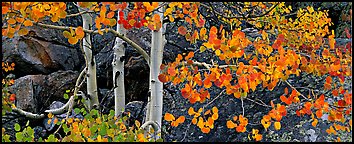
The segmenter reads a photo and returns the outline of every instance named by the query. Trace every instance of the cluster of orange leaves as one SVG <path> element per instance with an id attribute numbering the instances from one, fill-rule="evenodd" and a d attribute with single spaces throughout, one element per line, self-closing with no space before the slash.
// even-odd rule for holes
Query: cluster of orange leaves
<path id="1" fill-rule="evenodd" d="M 210 111 L 210 109 L 204 112 L 204 113 L 202 116 L 201 113 L 203 112 L 203 108 L 199 108 L 197 112 L 195 112 L 193 107 L 190 107 L 188 111 L 188 114 L 191 116 L 193 116 L 192 123 L 192 124 L 196 125 L 200 128 L 203 133 L 209 133 L 212 128 L 213 130 L 214 126 L 214 121 L 218 119 L 219 115 L 218 114 L 218 108 L 214 106 Z"/>
<path id="2" fill-rule="evenodd" d="M 189 31 L 185 26 L 181 26 L 178 28 L 178 32 L 185 37 L 187 41 L 190 41 L 190 43 L 194 43 L 201 37 L 198 35 L 202 35 L 202 32 L 199 34 L 198 30 L 193 28 L 192 23 L 193 25 L 194 23 L 197 28 L 201 28 L 205 25 L 205 20 L 201 14 L 198 14 L 198 10 L 199 4 L 198 2 L 193 3 L 189 2 L 172 2 L 167 6 L 169 6 L 164 13 L 164 16 L 168 16 L 170 22 L 174 22 L 176 17 L 177 18 L 185 20 L 185 22 L 189 24 L 188 26 L 190 29 Z"/>
<path id="3" fill-rule="evenodd" d="M 68 38 L 68 42 L 71 44 L 76 44 L 78 41 L 79 40 L 83 39 L 85 35 L 85 34 L 82 27 L 80 26 L 76 28 L 75 31 L 70 27 L 70 32 L 68 31 L 63 31 L 63 36 L 66 38 Z"/>
<path id="4" fill-rule="evenodd" d="M 183 123 L 185 121 L 185 117 L 183 116 L 178 117 L 180 118 L 175 119 L 175 117 L 171 114 L 167 112 L 166 114 L 165 112 L 164 118 L 166 121 L 170 121 L 171 122 L 171 126 L 176 127 L 181 123 Z"/>
<path id="5" fill-rule="evenodd" d="M 13 71 L 13 69 L 14 71 L 15 63 L 8 64 L 10 63 L 7 62 L 2 62 L 2 70 L 6 71 L 4 72 Z M 3 78 L 2 81 L 3 86 L 5 85 L 10 86 L 14 84 L 15 83 L 14 79 L 7 79 Z M 14 94 L 10 94 L 9 99 L 10 101 L 14 102 L 16 98 L 16 95 Z"/>
<path id="6" fill-rule="evenodd" d="M 234 116 L 232 120 L 228 120 L 226 124 L 227 126 L 227 128 L 231 129 L 236 128 L 236 131 L 242 133 L 246 131 L 246 127 L 248 124 L 248 120 L 245 116 L 244 118 L 243 115 L 239 115 L 238 117 L 236 116 Z M 237 120 L 239 124 L 233 122 L 237 122 Z"/>
<path id="7" fill-rule="evenodd" d="M 41 3 L 37 2 L 2 2 L 2 15 L 5 15 L 2 20 L 7 22 L 7 27 L 3 27 L 2 30 L 2 35 L 7 37 L 12 38 L 16 32 L 20 35 L 24 35 L 28 34 L 28 30 L 26 27 L 34 25 L 33 24 L 33 22 L 37 22 L 42 20 L 47 16 L 51 17 L 51 21 L 56 22 L 61 18 L 65 18 L 67 14 L 65 10 L 66 10 L 66 4 L 62 2 L 45 2 Z M 25 26 L 25 27 L 22 27 L 22 25 Z"/>

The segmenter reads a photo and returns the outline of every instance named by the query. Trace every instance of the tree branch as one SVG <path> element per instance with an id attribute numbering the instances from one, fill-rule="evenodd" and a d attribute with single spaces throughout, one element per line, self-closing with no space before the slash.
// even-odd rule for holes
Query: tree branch
<path id="1" fill-rule="evenodd" d="M 108 32 L 110 32 L 114 34 L 115 36 L 120 38 L 129 44 L 135 49 L 137 50 L 137 52 L 141 54 L 147 62 L 150 67 L 150 58 L 146 51 L 134 42 L 125 36 L 112 29 L 108 29 Z M 62 26 L 58 26 L 52 25 L 41 23 L 34 23 L 37 25 L 41 27 L 53 29 L 64 30 L 70 30 L 70 27 Z M 82 30 L 86 33 L 95 34 L 99 34 L 98 31 L 99 30 L 90 30 L 84 29 Z M 101 31 L 105 31 L 105 29 L 101 29 Z M 74 30 L 76 30 L 76 28 L 71 28 Z"/>

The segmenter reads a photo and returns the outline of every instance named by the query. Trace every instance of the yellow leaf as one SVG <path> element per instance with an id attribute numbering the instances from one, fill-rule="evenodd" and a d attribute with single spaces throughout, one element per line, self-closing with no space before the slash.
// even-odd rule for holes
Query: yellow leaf
<path id="1" fill-rule="evenodd" d="M 315 118 L 312 123 L 312 126 L 315 127 L 316 127 L 316 126 L 318 122 L 317 118 L 316 120 Z"/>
<path id="2" fill-rule="evenodd" d="M 63 35 L 65 38 L 69 38 L 72 37 L 71 33 L 67 31 L 63 31 Z"/>
<path id="3" fill-rule="evenodd" d="M 19 30 L 18 33 L 20 36 L 27 35 L 29 31 L 25 28 L 23 28 Z"/>
<path id="4" fill-rule="evenodd" d="M 47 124 L 50 125 L 52 120 L 50 119 L 48 119 Z"/>
<path id="5" fill-rule="evenodd" d="M 213 120 L 217 120 L 218 118 L 218 113 L 214 113 L 212 116 L 212 118 Z"/>
<path id="6" fill-rule="evenodd" d="M 212 109 L 213 114 L 214 113 L 218 113 L 218 108 L 214 106 Z"/>
<path id="7" fill-rule="evenodd" d="M 275 122 L 274 124 L 274 128 L 277 130 L 279 130 L 281 127 L 281 123 L 279 122 Z"/>
<path id="8" fill-rule="evenodd" d="M 194 109 L 192 108 L 194 107 L 190 107 L 188 111 L 189 116 L 190 115 L 194 115 L 195 113 Z"/>
<path id="9" fill-rule="evenodd" d="M 136 127 L 140 127 L 141 124 L 140 123 L 138 120 L 135 120 L 135 123 Z"/>
<path id="10" fill-rule="evenodd" d="M 204 126 L 203 118 L 201 117 L 200 116 L 197 124 L 197 125 L 199 128 L 203 128 Z"/>
<path id="11" fill-rule="evenodd" d="M 204 52 L 206 49 L 206 47 L 205 46 L 201 46 L 200 49 L 200 53 Z"/>
<path id="12" fill-rule="evenodd" d="M 171 121 L 175 120 L 175 118 L 172 114 L 168 113 L 165 113 L 164 119 L 167 121 Z"/>
<path id="13" fill-rule="evenodd" d="M 218 48 L 215 52 L 216 56 L 218 56 L 222 53 L 221 52 Z"/>
<path id="14" fill-rule="evenodd" d="M 51 113 L 49 113 L 48 116 L 48 118 L 53 118 L 53 114 Z"/>

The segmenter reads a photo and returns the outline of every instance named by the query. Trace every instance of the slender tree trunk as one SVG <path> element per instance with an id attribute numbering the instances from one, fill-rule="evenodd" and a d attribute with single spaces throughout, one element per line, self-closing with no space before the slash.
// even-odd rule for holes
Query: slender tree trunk
<path id="1" fill-rule="evenodd" d="M 163 99 L 163 83 L 158 80 L 158 76 L 160 72 L 160 66 L 162 63 L 164 46 L 164 42 L 165 38 L 163 34 L 165 28 L 163 27 L 157 31 L 152 31 L 152 38 L 150 66 L 150 89 L 151 95 L 149 100 L 147 113 L 146 118 L 146 122 L 151 121 L 156 122 L 158 125 L 158 131 L 155 132 L 159 133 L 161 130 L 162 113 Z M 161 23 L 162 23 L 163 17 L 163 8 L 162 6 L 159 10 L 158 14 L 159 14 L 161 19 Z"/>
<path id="2" fill-rule="evenodd" d="M 125 49 L 124 42 L 121 38 L 117 37 L 116 36 L 114 48 L 113 46 L 114 55 L 112 63 L 113 69 L 113 84 L 114 88 L 115 108 L 115 116 L 119 115 L 121 111 L 124 111 L 125 105 L 125 95 L 124 76 L 124 63 Z M 126 30 L 124 29 L 122 25 L 117 24 L 117 32 L 122 34 L 124 35 L 126 34 Z M 119 10 L 118 12 L 118 16 L 117 20 L 119 20 Z"/>
<path id="3" fill-rule="evenodd" d="M 92 50 L 91 49 L 93 48 L 91 44 L 91 35 L 86 33 L 84 38 L 83 41 L 83 47 L 85 54 L 86 58 L 87 70 L 87 95 L 90 105 L 87 106 L 89 110 L 93 108 L 93 109 L 97 109 L 99 108 L 99 104 L 97 91 L 96 72 L 96 63 L 95 58 L 92 54 Z M 93 22 L 92 21 L 92 17 L 87 13 L 86 13 L 82 15 L 83 25 L 83 29 L 92 29 Z M 81 13 L 82 9 L 81 11 L 79 7 L 79 10 Z"/>

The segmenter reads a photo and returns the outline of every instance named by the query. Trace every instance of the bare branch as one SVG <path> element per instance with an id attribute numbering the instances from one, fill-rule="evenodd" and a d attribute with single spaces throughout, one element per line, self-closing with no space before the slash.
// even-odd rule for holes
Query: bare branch
<path id="1" fill-rule="evenodd" d="M 150 67 L 150 58 L 146 51 L 134 42 L 125 36 L 112 29 L 109 28 L 108 31 L 109 32 L 113 33 L 115 36 L 120 38 L 129 44 L 135 49 L 137 50 L 137 52 L 141 54 L 147 62 Z M 58 26 L 52 25 L 41 23 L 34 23 L 37 25 L 41 27 L 54 29 L 63 30 L 70 30 L 70 27 L 62 26 Z M 82 30 L 86 33 L 95 34 L 99 34 L 98 31 L 99 30 L 90 30 L 84 29 Z M 101 31 L 105 31 L 105 29 L 101 29 Z M 76 28 L 71 28 L 74 30 L 76 30 Z"/>

